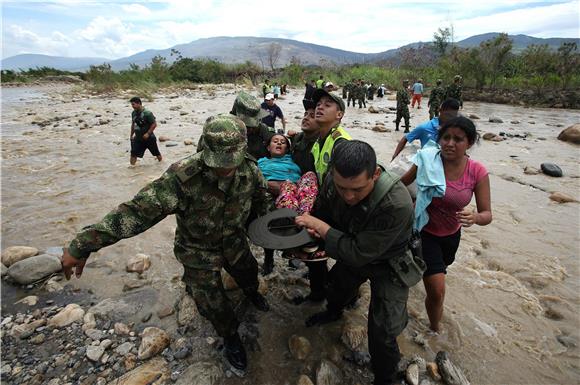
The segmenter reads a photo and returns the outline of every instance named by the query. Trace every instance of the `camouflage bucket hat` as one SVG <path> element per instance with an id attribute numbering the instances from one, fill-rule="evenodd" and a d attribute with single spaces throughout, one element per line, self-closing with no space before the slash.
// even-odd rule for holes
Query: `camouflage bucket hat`
<path id="1" fill-rule="evenodd" d="M 316 89 L 313 95 L 313 101 L 316 105 L 320 99 L 324 96 L 328 96 L 330 98 L 336 103 L 337 103 L 339 108 L 343 113 L 345 110 L 345 106 L 344 102 L 341 97 L 333 93 L 327 91 L 323 89 Z"/>
<path id="2" fill-rule="evenodd" d="M 235 115 L 243 121 L 247 127 L 258 127 L 259 124 L 262 118 L 268 115 L 268 112 L 262 109 L 257 98 L 243 91 L 238 94 L 235 100 L 232 109 L 231 114 Z"/>
<path id="3" fill-rule="evenodd" d="M 205 145 L 202 155 L 202 159 L 207 166 L 221 168 L 231 168 L 239 166 L 243 161 L 247 148 L 246 126 L 241 119 L 229 114 L 219 114 L 208 118 L 203 129 L 203 140 Z"/>

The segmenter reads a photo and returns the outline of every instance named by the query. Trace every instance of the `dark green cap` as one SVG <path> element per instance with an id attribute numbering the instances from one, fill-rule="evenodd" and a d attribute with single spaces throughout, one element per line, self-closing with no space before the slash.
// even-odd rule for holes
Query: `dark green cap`
<path id="1" fill-rule="evenodd" d="M 247 148 L 247 138 L 246 127 L 243 121 L 234 115 L 228 114 L 219 114 L 208 118 L 203 129 L 203 141 L 205 146 L 202 155 L 202 159 L 207 166 L 221 168 L 231 168 L 239 166 L 244 159 Z"/>
<path id="2" fill-rule="evenodd" d="M 231 114 L 235 115 L 243 121 L 247 127 L 258 127 L 259 124 L 262 118 L 268 115 L 268 112 L 261 108 L 259 100 L 255 97 L 246 92 L 242 91 L 237 95 L 232 108 Z"/>

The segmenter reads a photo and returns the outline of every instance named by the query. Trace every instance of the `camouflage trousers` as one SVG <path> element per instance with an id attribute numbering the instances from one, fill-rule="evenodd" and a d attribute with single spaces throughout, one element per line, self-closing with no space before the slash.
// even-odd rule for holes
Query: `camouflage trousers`
<path id="1" fill-rule="evenodd" d="M 408 129 L 410 126 L 410 117 L 409 110 L 407 106 L 405 106 L 405 107 L 401 109 L 397 109 L 396 114 L 396 119 L 395 121 L 397 129 L 398 129 L 400 123 L 402 118 L 404 118 L 405 123 L 405 127 Z"/>
<path id="2" fill-rule="evenodd" d="M 350 106 L 351 100 L 352 102 L 353 108 L 355 105 L 355 100 L 356 100 L 351 92 L 348 93 L 347 103 L 347 107 Z"/>
<path id="3" fill-rule="evenodd" d="M 227 296 L 223 286 L 220 271 L 207 270 L 201 269 L 195 269 L 184 266 L 184 274 L 182 279 L 186 286 L 187 292 L 192 296 L 201 315 L 210 321 L 218 334 L 222 337 L 230 336 L 237 331 L 239 324 L 231 302 Z M 234 279 L 245 294 L 251 294 L 256 292 L 258 288 L 258 265 L 256 259 L 249 250 L 232 266 L 226 260 L 224 263 L 224 268 Z"/>

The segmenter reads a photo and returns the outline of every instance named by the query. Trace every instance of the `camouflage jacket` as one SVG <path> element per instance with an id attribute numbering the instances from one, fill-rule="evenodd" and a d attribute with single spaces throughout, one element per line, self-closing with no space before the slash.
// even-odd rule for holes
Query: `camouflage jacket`
<path id="1" fill-rule="evenodd" d="M 463 104 L 462 97 L 462 86 L 454 83 L 453 83 L 448 86 L 446 90 L 445 99 L 449 98 L 453 98 L 459 101 L 461 106 Z"/>
<path id="2" fill-rule="evenodd" d="M 249 248 L 246 235 L 246 223 L 251 212 L 261 216 L 273 207 L 271 196 L 267 193 L 267 185 L 255 161 L 250 158 L 245 159 L 229 182 L 216 176 L 201 160 L 201 153 L 197 153 L 174 164 L 158 179 L 145 186 L 132 200 L 121 204 L 107 215 L 98 223 L 85 227 L 70 244 L 69 251 L 74 258 L 87 259 L 91 253 L 126 238 L 132 237 L 147 230 L 169 215 L 175 214 L 177 222 L 174 244 L 174 252 L 177 259 L 183 264 L 191 268 L 218 270 L 222 267 L 224 258 L 233 265 Z"/>
<path id="3" fill-rule="evenodd" d="M 407 106 L 410 102 L 409 94 L 407 90 L 404 88 L 400 88 L 397 92 L 396 97 L 397 105 L 397 109 L 402 109 L 407 108 Z"/>
<path id="4" fill-rule="evenodd" d="M 438 107 L 442 103 L 445 98 L 445 90 L 440 86 L 436 86 L 436 87 L 432 89 L 430 94 L 429 96 L 428 105 Z"/>

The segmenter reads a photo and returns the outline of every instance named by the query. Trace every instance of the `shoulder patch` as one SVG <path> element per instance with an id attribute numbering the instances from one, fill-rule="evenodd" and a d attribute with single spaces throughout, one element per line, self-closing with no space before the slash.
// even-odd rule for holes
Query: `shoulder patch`
<path id="1" fill-rule="evenodd" d="M 185 182 L 195 175 L 201 172 L 202 168 L 201 153 L 197 153 L 193 155 L 173 164 L 170 168 L 177 176 L 182 183 Z"/>

